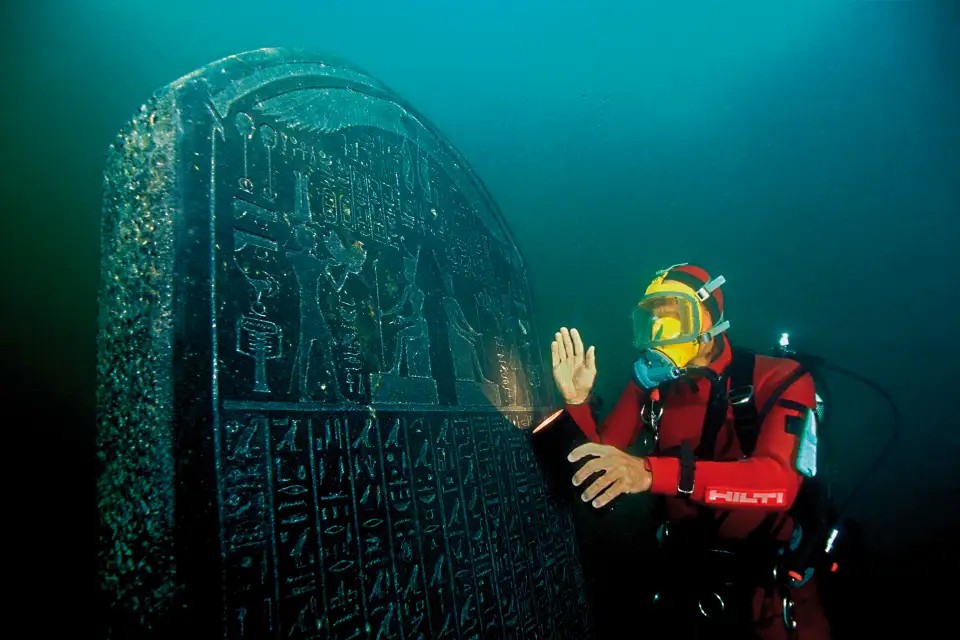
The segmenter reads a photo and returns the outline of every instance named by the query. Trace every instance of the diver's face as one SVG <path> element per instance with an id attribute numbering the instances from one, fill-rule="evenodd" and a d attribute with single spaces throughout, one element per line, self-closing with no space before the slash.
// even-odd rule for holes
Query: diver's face
<path id="1" fill-rule="evenodd" d="M 674 295 L 657 299 L 653 303 L 653 312 L 656 317 L 663 318 L 673 318 L 681 321 L 681 303 Z M 689 366 L 707 366 L 712 360 L 712 354 L 715 344 L 713 340 L 709 339 L 699 345 L 697 355 L 690 361 Z M 708 312 L 702 306 L 698 309 L 700 322 L 700 333 L 708 331 L 714 324 Z"/>
<path id="2" fill-rule="evenodd" d="M 654 315 L 661 318 L 670 317 L 680 319 L 679 304 L 675 297 L 658 298 L 654 303 L 653 310 Z"/>

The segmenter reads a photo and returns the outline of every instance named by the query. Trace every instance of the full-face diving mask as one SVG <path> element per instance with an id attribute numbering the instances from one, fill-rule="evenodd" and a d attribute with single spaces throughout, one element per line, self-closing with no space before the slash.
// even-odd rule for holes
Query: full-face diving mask
<path id="1" fill-rule="evenodd" d="M 686 373 L 685 368 L 697 355 L 702 344 L 729 328 L 730 324 L 721 315 L 716 324 L 706 331 L 702 331 L 704 310 L 703 304 L 725 280 L 722 276 L 712 279 L 697 290 L 683 283 L 665 279 L 670 270 L 660 271 L 648 287 L 631 315 L 634 335 L 634 346 L 641 352 L 634 365 L 634 378 L 642 388 L 651 389 L 665 382 L 679 378 Z"/>

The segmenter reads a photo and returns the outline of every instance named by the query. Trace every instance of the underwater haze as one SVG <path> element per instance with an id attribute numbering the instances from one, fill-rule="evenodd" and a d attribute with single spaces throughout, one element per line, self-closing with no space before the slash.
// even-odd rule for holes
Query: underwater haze
<path id="1" fill-rule="evenodd" d="M 22 593 L 47 613 L 30 623 L 101 634 L 102 614 L 96 592 L 95 403 L 101 189 L 106 149 L 118 131 L 155 90 L 217 59 L 264 47 L 301 48 L 347 60 L 383 82 L 430 120 L 466 158 L 496 200 L 529 267 L 540 343 L 546 349 L 559 327 L 576 327 L 598 354 L 597 393 L 608 410 L 629 379 L 633 354 L 628 314 L 655 270 L 686 261 L 725 276 L 725 307 L 733 343 L 767 351 L 787 332 L 794 347 L 864 375 L 891 393 L 903 419 L 891 454 L 873 466 L 892 434 L 891 412 L 879 393 L 855 380 L 832 377 L 831 458 L 840 495 L 861 488 L 850 514 L 862 530 L 858 568 L 834 603 L 838 634 L 869 633 L 895 621 L 935 626 L 954 618 L 933 583 L 960 570 L 955 544 L 960 531 L 960 431 L 952 386 L 958 363 L 960 190 L 960 2 L 949 0 L 831 0 L 776 2 L 377 1 L 169 2 L 63 0 L 3 3 L 0 40 L 6 77 L 2 85 L 3 297 L 4 379 L 8 405 L 27 408 L 28 422 L 8 416 L 9 429 L 26 440 L 18 455 L 34 466 L 17 476 L 36 551 L 20 553 L 29 585 Z M 630 496 L 612 517 L 578 524 L 597 629 L 643 623 L 631 617 L 632 596 L 611 586 L 624 570 L 642 574 L 644 562 L 629 533 L 644 524 L 645 502 Z"/>

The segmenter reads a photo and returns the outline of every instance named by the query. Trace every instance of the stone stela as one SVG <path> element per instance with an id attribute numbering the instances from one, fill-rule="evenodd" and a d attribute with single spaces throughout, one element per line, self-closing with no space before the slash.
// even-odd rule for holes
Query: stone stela
<path id="1" fill-rule="evenodd" d="M 463 158 L 427 120 L 382 84 L 351 65 L 306 53 L 271 49 L 245 53 L 213 63 L 159 90 L 117 137 L 108 152 L 104 183 L 98 406 L 99 500 L 102 524 L 100 574 L 116 637 L 195 631 L 200 638 L 588 638 L 591 629 L 570 512 L 545 492 L 526 433 L 549 402 L 524 262 L 494 201 Z"/>

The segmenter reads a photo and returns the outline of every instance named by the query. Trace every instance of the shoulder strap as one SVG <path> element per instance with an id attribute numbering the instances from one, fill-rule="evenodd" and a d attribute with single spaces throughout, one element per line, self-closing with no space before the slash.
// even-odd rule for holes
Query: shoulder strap
<path id="1" fill-rule="evenodd" d="M 755 416 L 756 412 L 752 402 L 752 385 L 755 356 L 753 352 L 733 347 L 731 363 L 720 377 L 707 369 L 703 374 L 710 380 L 711 390 L 700 438 L 700 443 L 696 452 L 698 458 L 713 460 L 717 436 L 726 419 L 728 408 L 733 404 L 735 423 L 746 422 L 750 411 Z"/>
<path id="2" fill-rule="evenodd" d="M 719 376 L 712 371 L 706 370 L 703 375 L 709 380 L 710 388 L 710 394 L 706 409 L 699 442 L 696 452 L 697 459 L 710 460 L 714 459 L 717 436 L 726 419 L 728 406 L 728 397 L 726 385 L 727 381 L 727 375 Z"/>
<path id="3" fill-rule="evenodd" d="M 752 384 L 752 372 L 749 387 L 749 397 L 737 403 L 734 397 L 730 397 L 733 405 L 735 420 L 735 427 L 741 447 L 742 452 L 748 456 L 752 454 L 756 446 L 760 428 L 769 412 L 789 387 L 807 373 L 806 369 L 798 364 L 796 368 L 782 381 L 759 409 L 756 407 L 754 390 Z"/>
<path id="4" fill-rule="evenodd" d="M 729 401 L 732 407 L 734 419 L 734 427 L 744 455 L 750 455 L 755 445 L 757 437 L 758 413 L 755 401 L 755 396 L 753 383 L 756 359 L 756 354 L 752 351 L 741 349 L 734 349 L 730 369 L 730 388 Z"/>

